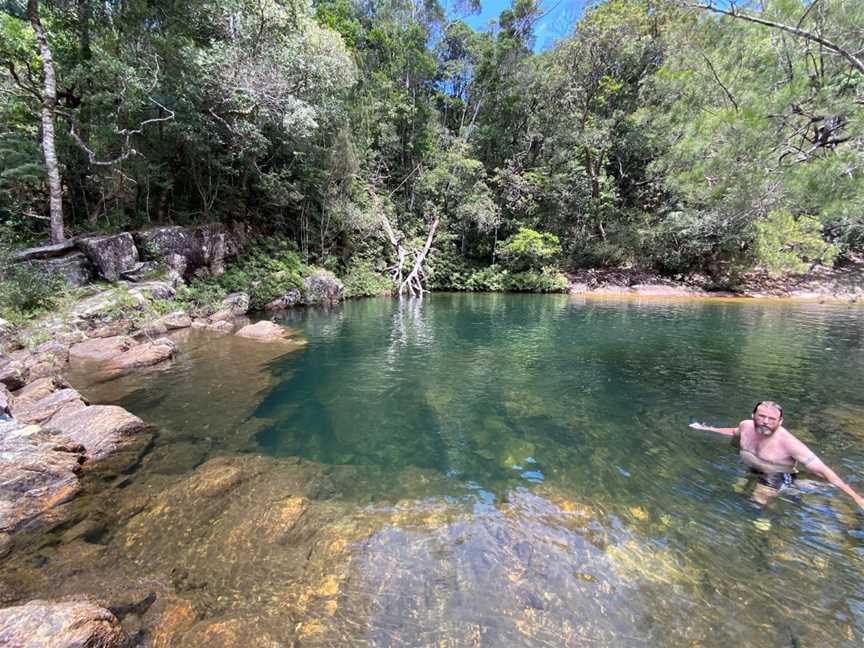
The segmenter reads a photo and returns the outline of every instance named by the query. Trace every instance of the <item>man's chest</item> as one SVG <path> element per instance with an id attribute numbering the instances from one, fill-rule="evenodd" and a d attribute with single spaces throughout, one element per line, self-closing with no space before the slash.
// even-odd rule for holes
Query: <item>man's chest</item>
<path id="1" fill-rule="evenodd" d="M 779 430 L 769 437 L 765 437 L 754 430 L 748 434 L 743 436 L 741 440 L 741 448 L 752 453 L 762 460 L 783 463 L 788 462 L 793 459 L 788 450 L 783 442 Z"/>

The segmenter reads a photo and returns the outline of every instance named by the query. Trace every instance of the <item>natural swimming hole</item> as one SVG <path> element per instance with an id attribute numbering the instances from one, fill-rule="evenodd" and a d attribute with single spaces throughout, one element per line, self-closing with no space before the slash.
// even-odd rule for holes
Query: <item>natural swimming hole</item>
<path id="1" fill-rule="evenodd" d="M 817 480 L 759 507 L 748 498 L 755 481 L 725 440 L 686 428 L 691 418 L 733 426 L 762 398 L 784 403 L 787 424 L 859 491 L 864 481 L 864 398 L 858 384 L 864 368 L 864 309 L 858 306 L 770 302 L 585 300 L 562 295 L 435 295 L 417 301 L 363 300 L 328 310 L 295 310 L 281 320 L 309 341 L 305 348 L 280 356 L 257 343 L 188 332 L 174 365 L 86 387 L 90 400 L 120 404 L 160 428 L 155 446 L 120 488 L 96 492 L 82 503 L 81 517 L 100 530 L 39 549 L 39 566 L 22 561 L 15 575 L 21 588 L 100 588 L 112 573 L 136 582 L 149 579 L 161 595 L 141 626 L 177 646 L 214 645 L 234 632 L 250 645 L 589 645 L 744 645 L 773 641 L 788 645 L 859 643 L 864 633 L 864 519 L 845 496 Z"/>

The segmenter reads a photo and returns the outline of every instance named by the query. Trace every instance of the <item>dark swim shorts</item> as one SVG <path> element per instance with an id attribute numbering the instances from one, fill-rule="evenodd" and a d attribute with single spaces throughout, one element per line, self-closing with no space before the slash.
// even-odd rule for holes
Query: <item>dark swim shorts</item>
<path id="1" fill-rule="evenodd" d="M 757 478 L 759 483 L 778 491 L 784 487 L 792 485 L 795 475 L 791 473 L 782 473 L 778 472 L 774 473 L 768 473 L 756 472 Z"/>

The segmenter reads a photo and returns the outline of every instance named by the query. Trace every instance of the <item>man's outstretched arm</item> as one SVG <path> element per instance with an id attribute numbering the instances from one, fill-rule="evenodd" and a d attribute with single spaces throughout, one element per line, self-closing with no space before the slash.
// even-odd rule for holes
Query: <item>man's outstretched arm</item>
<path id="1" fill-rule="evenodd" d="M 801 465 L 809 471 L 822 477 L 827 481 L 851 497 L 860 508 L 864 509 L 864 498 L 847 484 L 829 467 L 803 443 L 796 439 L 791 454 Z"/>
<path id="2" fill-rule="evenodd" d="M 693 429 L 713 432 L 729 436 L 736 436 L 739 432 L 739 428 L 733 427 L 718 427 L 712 426 L 699 422 L 689 423 L 689 427 Z"/>

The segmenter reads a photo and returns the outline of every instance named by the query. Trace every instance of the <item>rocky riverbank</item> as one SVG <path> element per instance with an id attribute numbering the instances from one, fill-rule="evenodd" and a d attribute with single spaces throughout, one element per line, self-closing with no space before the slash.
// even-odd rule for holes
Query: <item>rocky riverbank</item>
<path id="1" fill-rule="evenodd" d="M 853 260 L 838 268 L 816 267 L 804 275 L 789 274 L 778 276 L 756 271 L 742 274 L 732 279 L 716 281 L 701 273 L 671 278 L 637 268 L 587 269 L 566 273 L 571 283 L 570 294 L 604 297 L 741 298 L 781 298 L 805 301 L 857 303 L 864 302 L 864 260 Z"/>
<path id="2" fill-rule="evenodd" d="M 270 347 L 269 359 L 300 347 L 304 343 L 282 326 L 265 321 L 252 325 L 245 316 L 250 301 L 245 294 L 230 295 L 210 316 L 194 318 L 180 311 L 145 321 L 128 317 L 112 318 L 116 287 L 84 299 L 61 317 L 49 317 L 24 332 L 23 340 L 34 340 L 48 328 L 50 339 L 40 344 L 15 348 L 15 340 L 6 340 L 6 352 L 0 355 L 0 511 L 0 559 L 7 565 L 17 562 L 17 556 L 57 542 L 57 532 L 68 542 L 70 532 L 84 538 L 93 532 L 92 516 L 82 515 L 82 502 L 95 496 L 108 498 L 127 482 L 127 473 L 138 464 L 152 446 L 157 430 L 121 407 L 92 404 L 66 380 L 68 375 L 86 376 L 89 381 L 110 378 L 147 367 L 161 368 L 178 353 L 176 334 L 199 329 L 204 336 L 231 336 L 249 345 Z M 138 591 L 113 599 L 108 586 L 102 598 L 68 590 L 63 598 L 24 600 L 6 581 L 0 582 L 0 603 L 17 603 L 0 611 L 0 645 L 57 646 L 124 646 L 134 639 L 123 627 L 110 605 L 138 605 Z M 164 287 L 150 281 L 147 286 L 156 290 L 140 290 L 142 309 Z"/>

